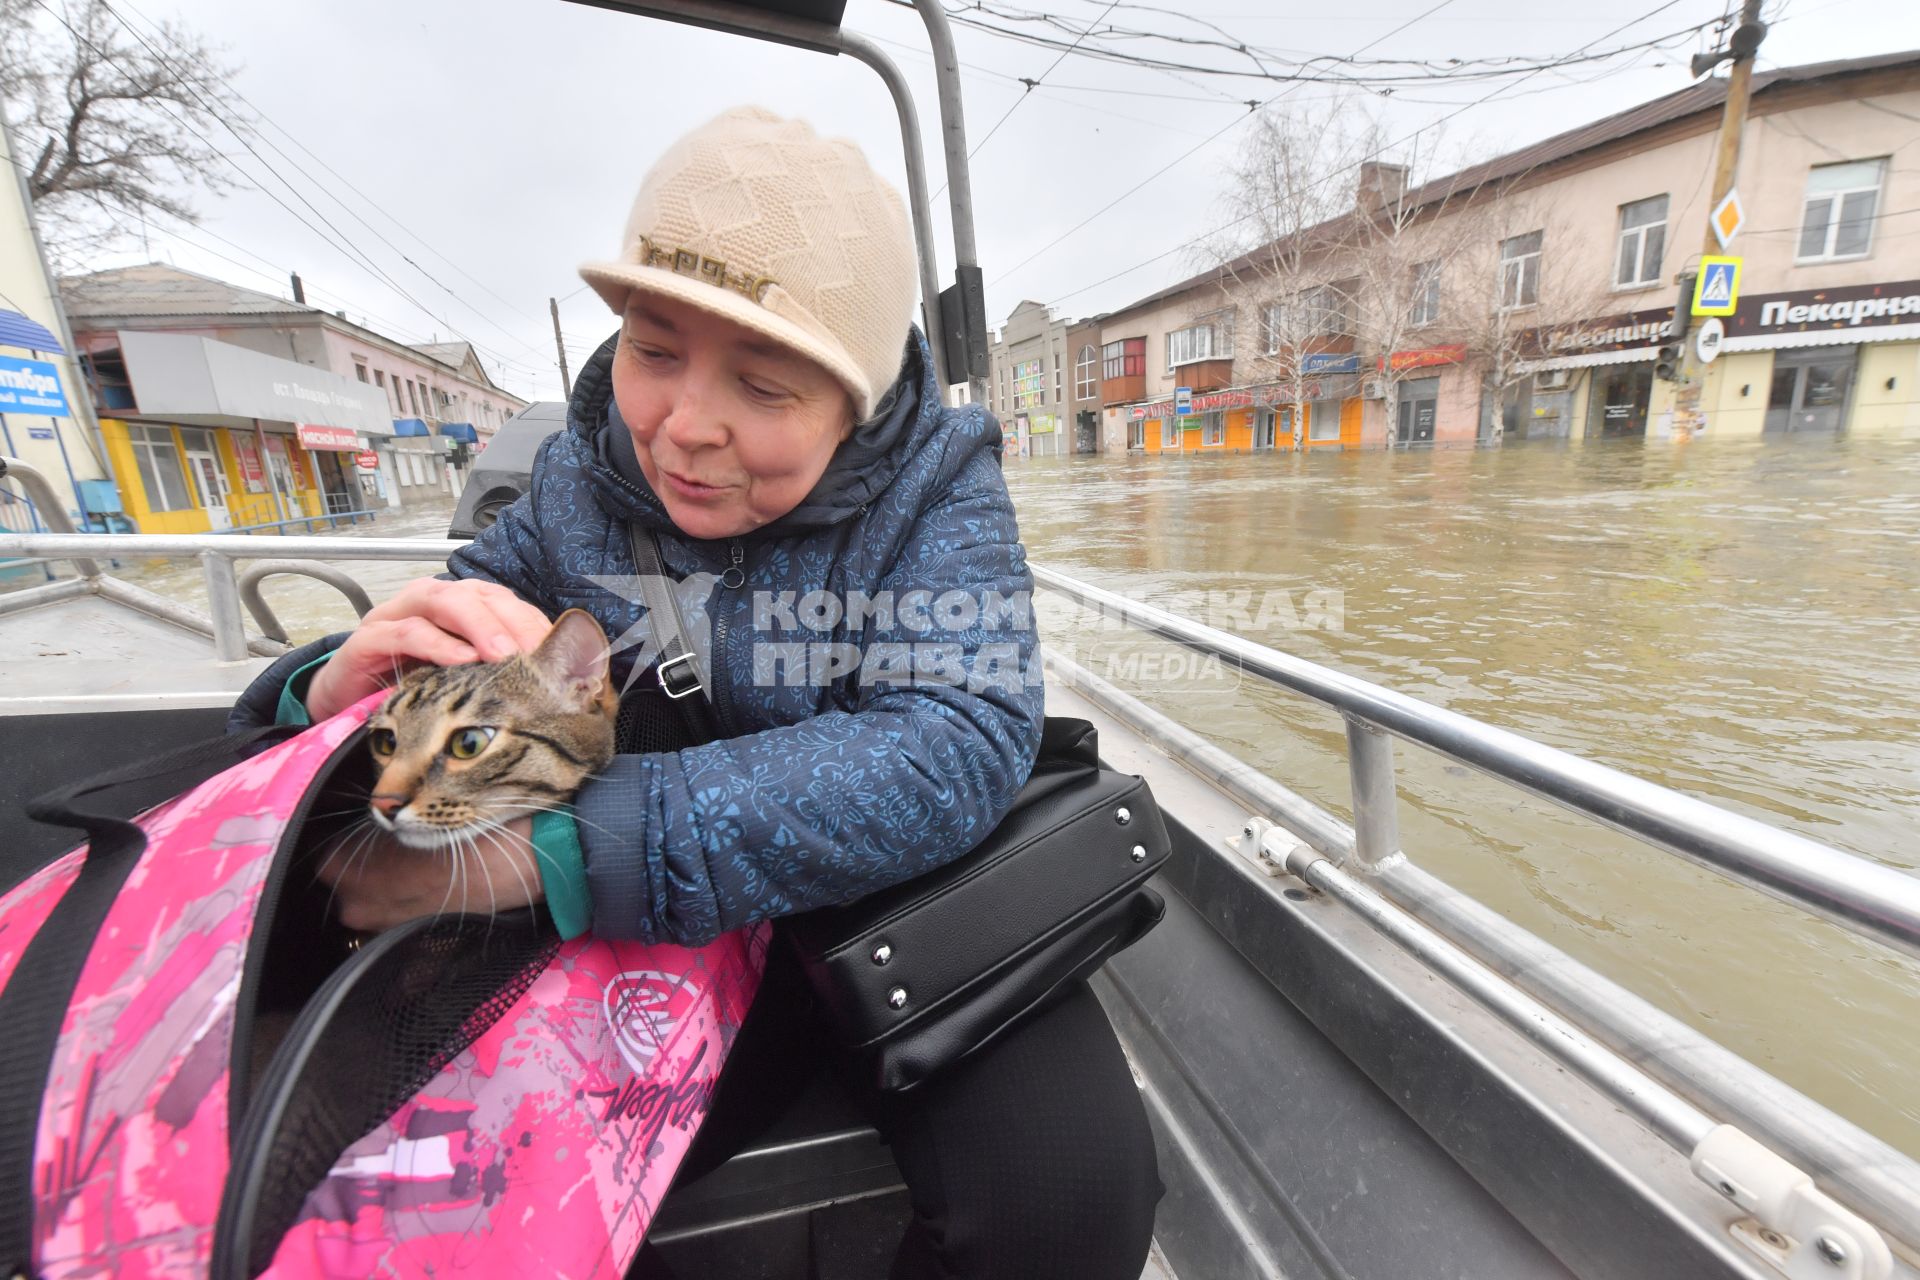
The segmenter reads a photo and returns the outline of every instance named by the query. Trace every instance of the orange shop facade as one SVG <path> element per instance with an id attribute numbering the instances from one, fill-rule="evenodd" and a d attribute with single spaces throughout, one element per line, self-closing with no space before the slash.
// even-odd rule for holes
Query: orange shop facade
<path id="1" fill-rule="evenodd" d="M 1129 405 L 1122 410 L 1128 419 L 1128 449 L 1149 453 L 1238 453 L 1320 448 L 1359 448 L 1361 443 L 1362 413 L 1359 375 L 1342 371 L 1304 379 L 1295 397 L 1294 389 L 1278 383 L 1223 390 Z"/>

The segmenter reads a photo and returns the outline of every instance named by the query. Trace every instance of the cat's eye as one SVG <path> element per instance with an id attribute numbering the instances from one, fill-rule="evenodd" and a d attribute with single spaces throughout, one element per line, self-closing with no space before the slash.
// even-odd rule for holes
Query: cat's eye
<path id="1" fill-rule="evenodd" d="M 392 729 L 378 728 L 371 731 L 368 738 L 369 747 L 376 756 L 385 757 L 393 755 L 397 748 L 397 737 Z"/>
<path id="2" fill-rule="evenodd" d="M 470 727 L 455 731 L 450 737 L 447 744 L 447 752 L 456 759 L 470 759 L 478 755 L 494 737 L 495 729 L 488 727 Z"/>

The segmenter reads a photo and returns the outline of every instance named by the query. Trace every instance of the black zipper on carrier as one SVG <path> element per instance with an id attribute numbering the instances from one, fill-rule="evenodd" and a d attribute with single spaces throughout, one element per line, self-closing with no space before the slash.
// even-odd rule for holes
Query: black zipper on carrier
<path id="1" fill-rule="evenodd" d="M 211 1280 L 251 1280 L 250 1249 L 267 1155 L 287 1109 L 291 1085 L 304 1066 L 360 970 L 375 963 L 439 919 L 427 915 L 383 931 L 364 944 L 335 969 L 307 1001 L 267 1065 L 239 1123 L 234 1128 L 228 1172 L 215 1225 L 208 1275 Z"/>

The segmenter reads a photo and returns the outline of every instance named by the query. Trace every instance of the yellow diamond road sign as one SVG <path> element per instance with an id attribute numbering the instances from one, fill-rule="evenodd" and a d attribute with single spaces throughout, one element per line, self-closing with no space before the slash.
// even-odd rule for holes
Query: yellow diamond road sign
<path id="1" fill-rule="evenodd" d="M 1736 190 L 1730 189 L 1711 214 L 1710 222 L 1721 249 L 1725 250 L 1744 224 L 1744 212 Z"/>

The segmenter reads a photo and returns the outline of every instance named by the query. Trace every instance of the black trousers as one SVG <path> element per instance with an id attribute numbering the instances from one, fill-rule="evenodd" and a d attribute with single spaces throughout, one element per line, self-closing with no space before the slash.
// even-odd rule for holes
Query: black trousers
<path id="1" fill-rule="evenodd" d="M 796 968 L 776 945 L 763 984 L 720 1077 L 709 1115 L 676 1181 L 683 1184 L 716 1167 L 773 1123 L 819 1069 L 840 1071 L 888 1143 L 908 1188 L 915 1213 L 891 1268 L 891 1280 L 1137 1280 L 1145 1264 L 1161 1189 L 1148 1119 L 1116 1037 L 1098 1001 L 1084 984 L 975 1055 L 904 1094 L 883 1094 L 835 1049 Z M 633 1276 L 647 1278 L 670 1274 L 644 1249 Z"/>

